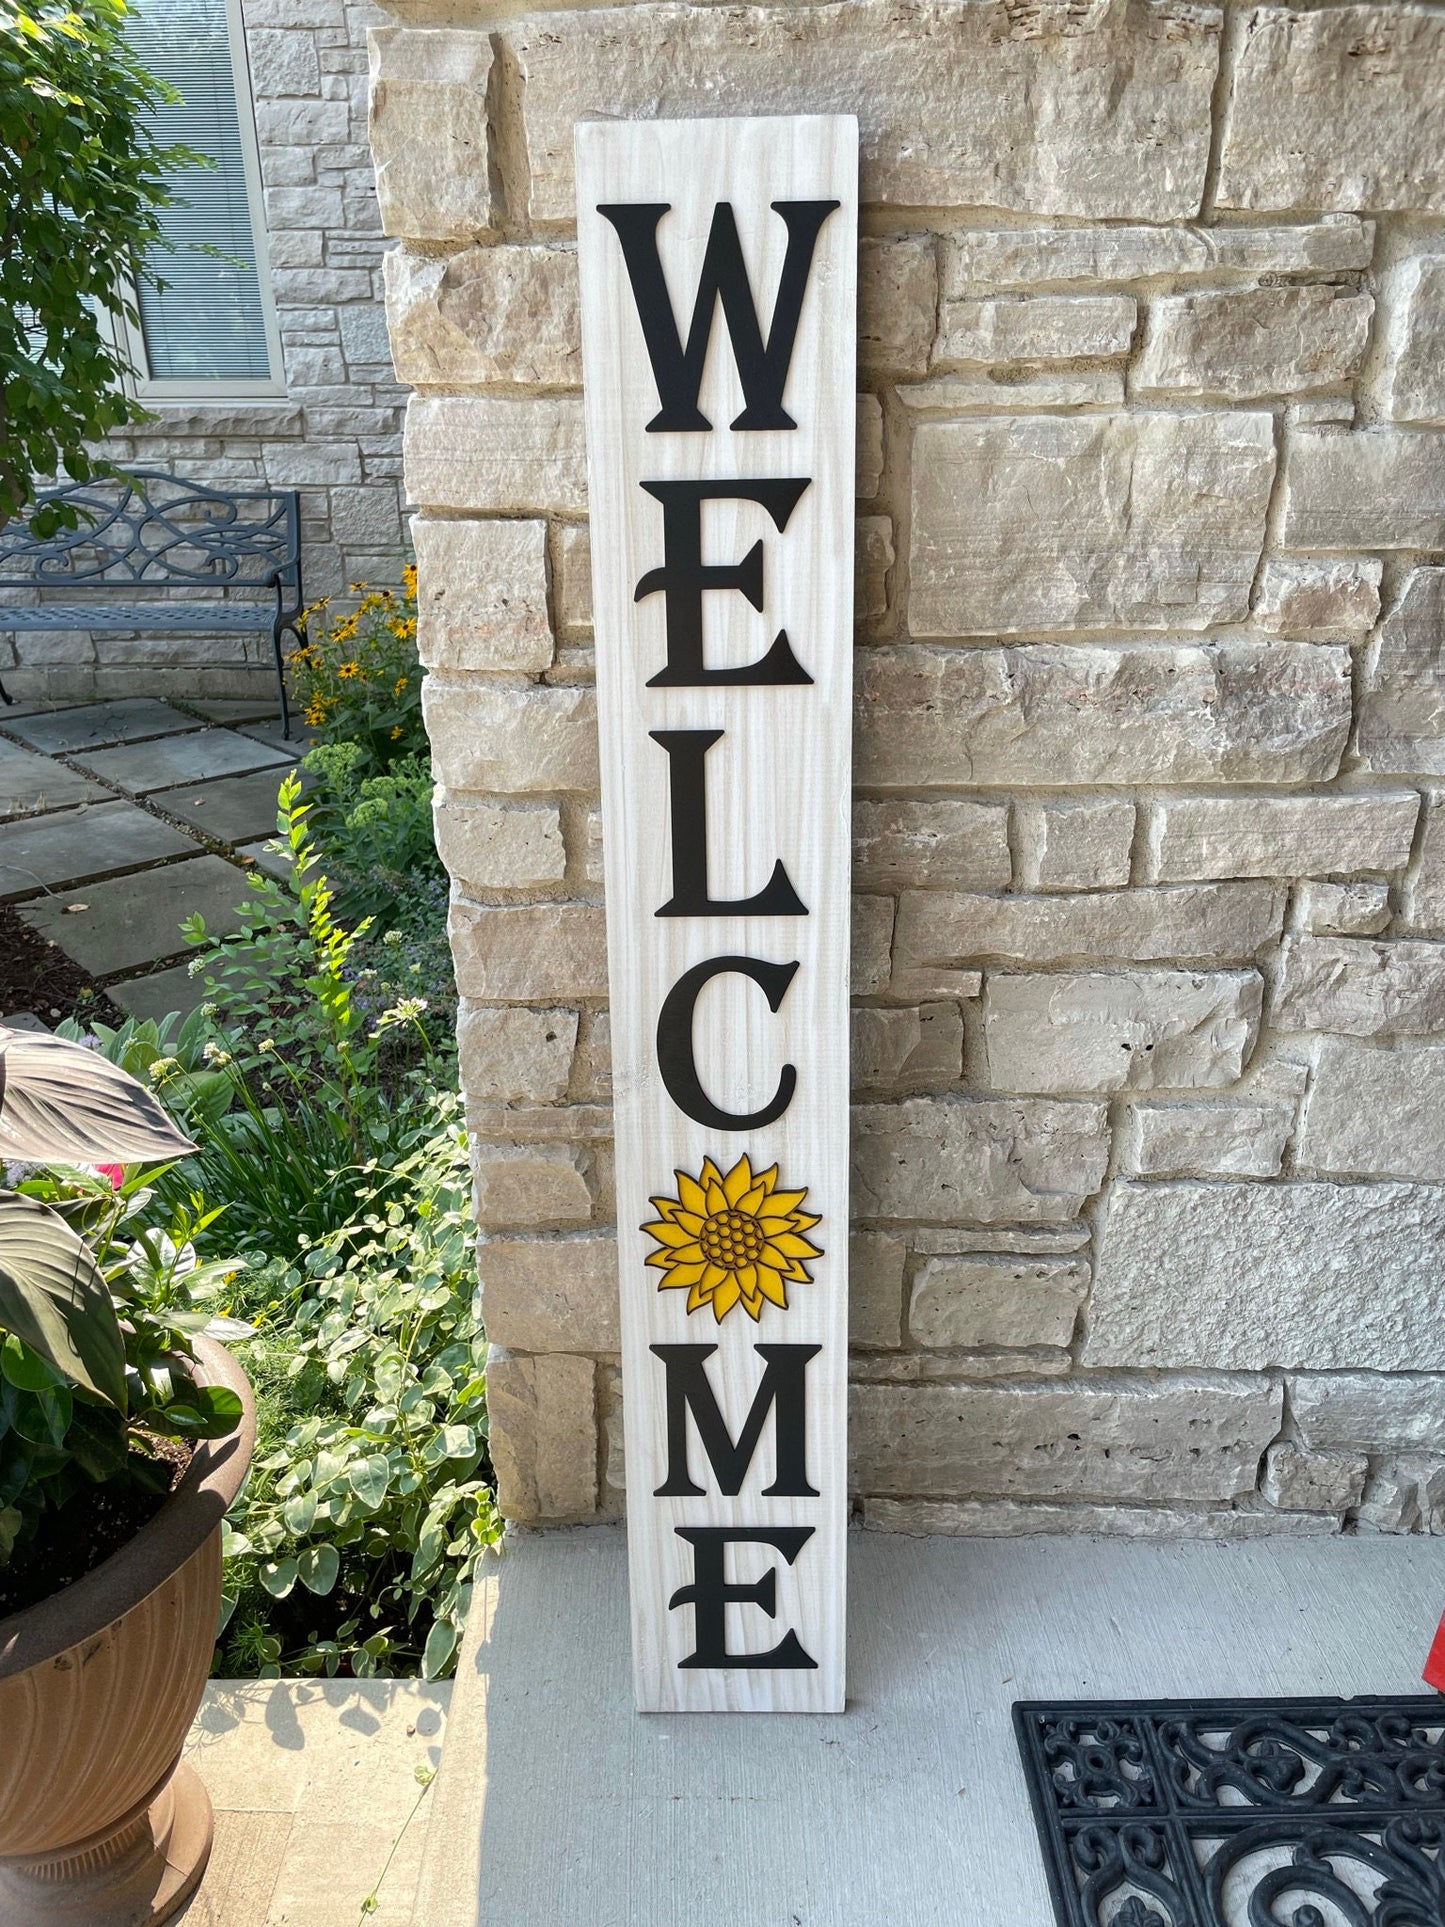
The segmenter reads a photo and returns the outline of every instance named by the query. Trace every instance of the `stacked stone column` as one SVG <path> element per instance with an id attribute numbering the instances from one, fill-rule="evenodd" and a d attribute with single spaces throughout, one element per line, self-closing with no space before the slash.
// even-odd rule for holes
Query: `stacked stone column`
<path id="1" fill-rule="evenodd" d="M 496 1459 L 504 1508 L 517 1521 L 586 1519 L 622 1506 L 605 968 L 571 156 L 574 122 L 590 116 L 858 111 L 864 135 L 858 493 L 852 1480 L 866 1522 L 946 1530 L 1323 1531 L 1445 1522 L 1445 1344 L 1433 1278 L 1445 1215 L 1445 680 L 1445 14 L 1421 6 L 893 5 L 887 0 L 744 8 L 642 3 L 431 27 L 416 6 L 373 38 L 374 115 L 396 372 L 414 389 L 406 427 L 442 851 L 452 872 L 464 1083 L 473 1130 Z"/>

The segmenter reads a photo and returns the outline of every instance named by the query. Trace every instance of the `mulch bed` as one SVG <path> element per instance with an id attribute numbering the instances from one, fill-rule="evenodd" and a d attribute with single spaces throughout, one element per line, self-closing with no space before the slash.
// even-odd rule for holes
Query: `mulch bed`
<path id="1" fill-rule="evenodd" d="M 69 1016 L 84 1025 L 91 1017 L 116 1027 L 124 1021 L 124 1015 L 78 964 L 69 958 L 54 941 L 42 937 L 25 923 L 13 906 L 0 906 L 0 1015 L 30 1011 L 49 1027 Z"/>

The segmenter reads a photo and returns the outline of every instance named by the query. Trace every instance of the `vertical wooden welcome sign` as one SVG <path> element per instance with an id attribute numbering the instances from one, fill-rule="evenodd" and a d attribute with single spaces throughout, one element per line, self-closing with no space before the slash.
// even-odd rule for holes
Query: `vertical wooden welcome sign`
<path id="1" fill-rule="evenodd" d="M 575 135 L 613 1054 L 631 1596 L 637 1700 L 641 1710 L 841 1710 L 844 1690 L 849 843 L 858 135 L 851 117 L 580 124 Z"/>

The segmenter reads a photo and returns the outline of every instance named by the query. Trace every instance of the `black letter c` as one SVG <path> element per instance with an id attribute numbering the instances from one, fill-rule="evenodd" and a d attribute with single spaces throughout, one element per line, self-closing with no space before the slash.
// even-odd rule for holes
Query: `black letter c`
<path id="1" fill-rule="evenodd" d="M 695 1121 L 713 1130 L 752 1131 L 772 1123 L 788 1109 L 796 1088 L 797 1072 L 792 1063 L 783 1065 L 774 1097 L 766 1107 L 750 1114 L 729 1113 L 715 1105 L 704 1091 L 697 1072 L 693 1046 L 693 1023 L 696 1000 L 705 984 L 717 975 L 734 973 L 746 976 L 763 989 L 771 1011 L 776 1013 L 800 964 L 798 959 L 785 964 L 768 963 L 744 956 L 731 955 L 711 959 L 684 972 L 663 1002 L 657 1029 L 657 1053 L 660 1072 L 667 1091 L 679 1108 Z"/>

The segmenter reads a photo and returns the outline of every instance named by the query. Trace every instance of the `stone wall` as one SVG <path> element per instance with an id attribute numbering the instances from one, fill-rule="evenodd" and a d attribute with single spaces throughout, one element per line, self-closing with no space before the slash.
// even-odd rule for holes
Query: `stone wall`
<path id="1" fill-rule="evenodd" d="M 622 1506 L 608 1051 L 571 160 L 573 123 L 587 116 L 857 110 L 864 130 L 858 542 L 852 1458 L 865 1521 L 959 1532 L 1445 1529 L 1445 1341 L 1437 1290 L 1445 1197 L 1445 12 L 1429 6 L 1215 7 L 1190 0 L 847 0 L 789 8 L 643 3 L 497 19 L 456 0 L 399 0 L 373 41 L 374 105 L 393 354 L 413 394 L 406 427 L 442 850 L 452 871 L 463 1076 L 474 1130 L 496 1465 L 514 1519 L 584 1519 Z"/>
<path id="2" fill-rule="evenodd" d="M 391 369 L 381 291 L 383 242 L 367 140 L 366 30 L 385 16 L 364 0 L 242 0 L 286 391 L 279 399 L 150 404 L 157 419 L 106 443 L 111 457 L 231 488 L 297 487 L 302 497 L 304 589 L 309 600 L 340 591 L 357 578 L 396 584 L 406 554 L 400 488 L 403 393 Z M 194 697 L 266 696 L 274 688 L 270 637 L 28 632 L 17 638 L 20 670 L 4 676 L 13 693 L 75 699 L 147 691 Z"/>

